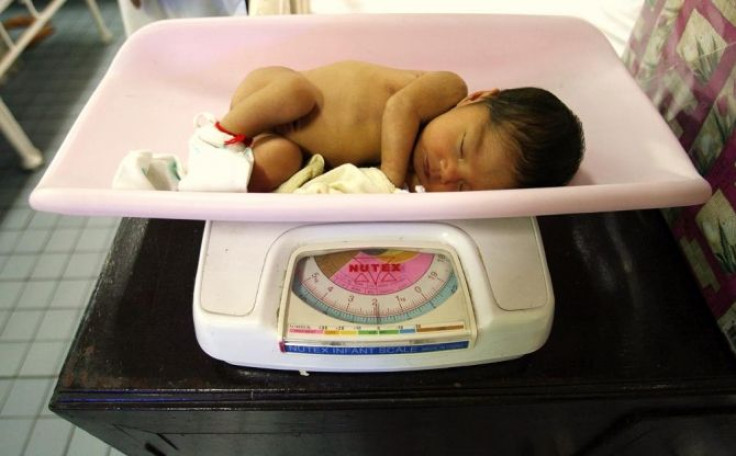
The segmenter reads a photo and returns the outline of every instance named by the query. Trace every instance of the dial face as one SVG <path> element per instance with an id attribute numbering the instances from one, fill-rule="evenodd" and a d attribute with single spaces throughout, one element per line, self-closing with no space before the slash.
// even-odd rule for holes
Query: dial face
<path id="1" fill-rule="evenodd" d="M 402 322 L 422 315 L 441 305 L 458 290 L 458 281 L 452 262 L 448 256 L 435 251 L 392 249 L 354 249 L 306 256 L 298 260 L 292 282 L 292 291 L 303 301 L 313 308 L 332 317 L 351 323 L 373 325 Z"/>

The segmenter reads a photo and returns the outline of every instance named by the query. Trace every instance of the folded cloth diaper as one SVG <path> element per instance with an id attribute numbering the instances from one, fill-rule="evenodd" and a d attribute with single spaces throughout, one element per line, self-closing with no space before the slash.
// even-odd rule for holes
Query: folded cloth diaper
<path id="1" fill-rule="evenodd" d="M 183 169 L 177 157 L 169 155 L 154 154 L 148 150 L 131 151 L 120 163 L 113 180 L 113 188 L 128 190 L 138 189 L 143 190 L 177 190 L 179 182 Z"/>
<path id="2" fill-rule="evenodd" d="M 195 120 L 196 131 L 189 141 L 189 155 L 186 170 L 176 156 L 156 154 L 146 150 L 140 150 L 129 152 L 119 165 L 113 180 L 113 188 L 121 189 L 217 192 L 246 192 L 253 166 L 254 159 L 252 150 L 243 143 L 241 138 L 226 133 L 217 128 L 214 116 L 207 114 L 200 114 Z"/>
<path id="3" fill-rule="evenodd" d="M 307 164 L 293 175 L 285 182 L 280 185 L 274 192 L 277 193 L 292 193 L 307 182 L 324 173 L 325 162 L 323 156 L 316 154 L 312 156 Z"/>
<path id="4" fill-rule="evenodd" d="M 294 193 L 305 194 L 361 193 L 388 193 L 405 192 L 405 190 L 397 189 L 386 176 L 383 172 L 376 168 L 359 168 L 351 164 L 344 164 L 332 170 L 313 179 L 294 191 Z"/>
<path id="5" fill-rule="evenodd" d="M 186 175 L 182 177 L 178 187 L 179 191 L 229 192 L 246 192 L 253 166 L 254 158 L 252 150 L 243 143 L 242 139 L 226 133 L 217 127 L 215 117 L 206 113 L 198 116 L 195 120 L 196 131 L 189 141 L 189 152 Z"/>

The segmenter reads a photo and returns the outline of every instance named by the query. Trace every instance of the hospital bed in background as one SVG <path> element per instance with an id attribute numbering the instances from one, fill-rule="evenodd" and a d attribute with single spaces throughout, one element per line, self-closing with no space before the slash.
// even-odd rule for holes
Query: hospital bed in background
<path id="1" fill-rule="evenodd" d="M 15 40 L 0 22 L 0 38 L 7 50 L 0 58 L 0 76 L 1 78 L 21 55 L 41 29 L 51 20 L 58 9 L 62 7 L 66 0 L 54 0 L 48 3 L 39 11 L 35 6 L 32 0 L 21 0 L 17 2 L 26 7 L 28 14 L 36 20 L 22 33 Z M 41 166 L 44 160 L 42 154 L 33 144 L 1 98 L 0 99 L 0 129 L 20 156 L 22 169 L 32 170 Z M 110 41 L 112 37 L 103 20 L 95 0 L 86 0 L 87 4 L 103 43 Z M 14 0 L 0 0 L 0 13 L 4 12 L 12 4 Z"/>

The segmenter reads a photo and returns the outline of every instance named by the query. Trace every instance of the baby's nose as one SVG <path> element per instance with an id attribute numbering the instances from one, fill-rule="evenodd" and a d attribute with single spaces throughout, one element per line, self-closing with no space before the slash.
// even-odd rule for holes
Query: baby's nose
<path id="1" fill-rule="evenodd" d="M 457 161 L 450 158 L 440 160 L 441 177 L 442 183 L 453 183 L 459 180 L 458 165 Z"/>

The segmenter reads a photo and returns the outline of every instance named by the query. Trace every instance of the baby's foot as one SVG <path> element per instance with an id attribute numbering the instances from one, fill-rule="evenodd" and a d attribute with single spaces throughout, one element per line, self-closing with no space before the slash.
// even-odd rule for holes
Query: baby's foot
<path id="1" fill-rule="evenodd" d="M 243 137 L 227 133 L 217 126 L 217 120 L 210 114 L 199 114 L 195 120 L 196 129 L 189 142 L 189 154 L 186 175 L 179 184 L 179 191 L 246 192 L 253 166 L 253 152 L 247 145 L 248 141 Z"/>

